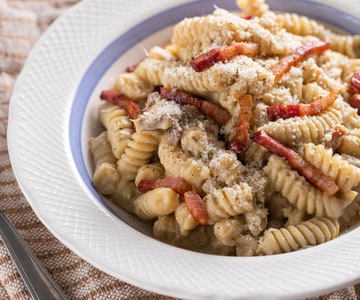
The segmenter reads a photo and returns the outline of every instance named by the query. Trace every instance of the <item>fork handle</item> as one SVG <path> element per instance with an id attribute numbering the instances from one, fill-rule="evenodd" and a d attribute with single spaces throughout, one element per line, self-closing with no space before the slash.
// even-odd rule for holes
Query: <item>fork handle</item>
<path id="1" fill-rule="evenodd" d="M 13 260 L 31 295 L 35 299 L 44 299 L 53 300 L 51 299 L 61 300 L 68 299 L 57 285 L 41 263 L 34 254 L 5 215 L 0 210 L 0 234 L 2 239 L 9 251 Z"/>

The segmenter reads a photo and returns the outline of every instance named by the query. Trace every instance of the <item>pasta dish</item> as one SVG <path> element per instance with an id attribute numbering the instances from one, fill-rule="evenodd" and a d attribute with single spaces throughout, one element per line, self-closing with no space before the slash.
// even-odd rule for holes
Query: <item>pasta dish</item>
<path id="1" fill-rule="evenodd" d="M 237 0 L 239 11 L 231 12 L 215 6 L 213 14 L 187 18 L 175 25 L 169 42 L 149 48 L 147 57 L 137 64 L 120 71 L 113 85 L 104 89 L 100 96 L 98 114 L 103 130 L 101 134 L 90 138 L 89 147 L 94 166 L 92 181 L 98 192 L 125 210 L 152 224 L 154 238 L 172 245 L 199 252 L 221 255 L 252 256 L 279 254 L 317 245 L 332 240 L 360 221 L 360 202 L 356 189 L 360 181 L 360 74 L 360 35 L 347 35 L 334 32 L 315 20 L 295 14 L 272 12 L 264 0 Z"/>

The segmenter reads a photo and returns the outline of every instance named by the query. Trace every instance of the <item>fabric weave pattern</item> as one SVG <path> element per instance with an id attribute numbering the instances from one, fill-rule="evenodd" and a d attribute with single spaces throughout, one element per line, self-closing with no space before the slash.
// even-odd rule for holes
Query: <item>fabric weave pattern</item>
<path id="1" fill-rule="evenodd" d="M 154 294 L 120 281 L 99 270 L 82 259 L 66 247 L 53 236 L 39 220 L 27 202 L 20 189 L 12 171 L 7 148 L 7 128 L 9 103 L 14 83 L 21 70 L 32 47 L 53 21 L 69 8 L 76 4 L 79 0 L 0 0 L 0 208 L 16 227 L 22 236 L 61 288 L 70 299 L 123 299 L 164 300 L 173 298 Z M 32 299 L 25 286 L 3 243 L 0 240 L 0 299 Z M 311 300 L 319 299 L 347 299 L 354 300 L 359 298 L 360 292 L 360 285 L 354 286 L 319 297 L 311 298 Z"/>

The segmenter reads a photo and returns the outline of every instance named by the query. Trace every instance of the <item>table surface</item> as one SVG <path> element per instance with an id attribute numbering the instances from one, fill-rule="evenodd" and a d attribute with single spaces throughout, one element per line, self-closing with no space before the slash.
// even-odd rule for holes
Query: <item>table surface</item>
<path id="1" fill-rule="evenodd" d="M 40 260 L 59 285 L 70 299 L 167 299 L 174 299 L 169 297 L 154 294 L 118 280 L 108 275 L 89 264 L 67 248 L 54 237 L 38 219 L 24 197 L 16 181 L 10 164 L 7 146 L 7 134 L 8 109 L 14 83 L 31 49 L 42 34 L 54 20 L 70 7 L 76 4 L 80 0 L 0 0 L 0 208 L 12 222 Z M 19 275 L 4 245 L 0 239 L 0 299 L 30 299 L 30 296 Z M 325 299 L 360 299 L 360 285 L 348 287 L 330 294 L 311 298 L 306 300 Z M 318 0 L 318 2 L 335 5 L 356 16 L 360 16 L 360 0 L 353 1 L 333 0 Z"/>

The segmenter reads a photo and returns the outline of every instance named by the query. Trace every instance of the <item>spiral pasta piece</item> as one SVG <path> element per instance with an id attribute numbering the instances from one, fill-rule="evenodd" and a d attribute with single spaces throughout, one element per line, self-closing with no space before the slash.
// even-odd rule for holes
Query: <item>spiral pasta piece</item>
<path id="1" fill-rule="evenodd" d="M 219 189 L 214 190 L 205 196 L 204 199 L 206 207 L 209 217 L 209 223 L 212 224 L 217 221 L 223 218 L 227 218 L 241 214 L 252 209 L 253 209 L 252 194 L 250 186 L 245 183 L 240 183 L 231 187 L 226 187 Z"/>
<path id="2" fill-rule="evenodd" d="M 332 50 L 340 52 L 350 57 L 360 57 L 360 35 L 351 36 L 347 35 L 343 35 L 337 34 L 327 29 L 321 24 L 313 19 L 307 17 L 292 13 L 286 13 L 284 14 L 280 14 L 277 16 L 281 19 L 283 27 L 289 32 L 300 35 L 304 36 L 308 35 L 312 35 L 316 36 L 321 39 L 326 40 L 330 43 L 330 47 Z"/>
<path id="3" fill-rule="evenodd" d="M 112 153 L 111 146 L 108 140 L 106 131 L 104 131 L 96 137 L 89 140 L 89 149 L 92 156 L 95 166 L 95 170 L 93 174 L 92 180 L 93 184 L 97 190 L 101 193 L 105 195 L 114 193 L 116 191 L 117 183 L 119 179 L 119 174 L 116 168 L 116 159 Z"/>
<path id="4" fill-rule="evenodd" d="M 315 82 L 311 82 L 311 83 L 304 84 L 302 87 L 302 98 L 304 103 L 310 103 L 316 100 L 317 98 L 318 100 L 320 96 L 326 96 L 327 92 L 328 94 L 327 90 L 324 89 Z"/>
<path id="5" fill-rule="evenodd" d="M 152 47 L 149 51 L 149 53 L 148 57 L 154 59 L 166 61 L 175 61 L 176 59 L 176 58 L 172 51 L 172 46 L 170 45 L 165 47 L 156 46 Z"/>
<path id="6" fill-rule="evenodd" d="M 136 215 L 143 220 L 150 220 L 155 219 L 160 216 L 169 215 L 175 211 L 180 202 L 179 195 L 170 188 L 161 187 L 147 192 L 139 196 L 134 202 L 134 210 Z"/>
<path id="7" fill-rule="evenodd" d="M 209 168 L 213 177 L 217 180 L 216 181 L 222 185 L 225 184 L 228 186 L 232 186 L 239 183 L 241 179 L 244 167 L 233 152 L 228 150 L 218 150 L 209 162 Z"/>
<path id="8" fill-rule="evenodd" d="M 288 31 L 296 34 L 305 36 L 306 35 L 314 35 L 320 37 L 318 38 L 323 38 L 324 30 L 326 30 L 325 27 L 313 19 L 311 19 L 305 16 L 301 16 L 297 14 L 293 13 L 286 13 L 282 14 L 278 14 L 278 16 L 281 20 L 284 28 Z"/>
<path id="9" fill-rule="evenodd" d="M 335 219 L 331 219 L 323 217 L 317 217 L 301 223 L 278 229 L 272 229 L 266 230 L 259 244 L 259 252 L 267 255 L 283 253 L 289 252 L 311 246 L 315 246 L 333 239 L 339 235 L 340 228 L 338 221 Z"/>
<path id="10" fill-rule="evenodd" d="M 207 95 L 210 93 L 219 93 L 224 92 L 231 88 L 231 94 L 240 94 L 252 93 L 256 95 L 260 95 L 272 86 L 275 78 L 271 72 L 250 58 L 245 56 L 239 56 L 229 61 L 225 64 L 219 63 L 202 72 L 196 72 L 188 65 L 167 68 L 164 72 L 160 79 L 161 82 L 165 87 L 176 88 L 186 92 L 198 95 Z M 244 69 L 244 72 L 238 72 L 239 69 Z"/>
<path id="11" fill-rule="evenodd" d="M 259 43 L 262 55 L 285 55 L 292 51 L 296 46 L 300 46 L 300 39 L 298 44 L 289 41 L 286 31 L 279 31 L 275 34 L 265 27 L 276 28 L 278 27 L 276 18 L 270 18 L 266 21 L 276 23 L 266 27 L 256 22 L 250 22 L 231 13 L 222 9 L 216 9 L 212 15 L 201 17 L 187 18 L 180 22 L 174 27 L 172 39 L 172 43 L 178 47 L 177 54 L 182 61 L 188 61 L 211 48 L 228 45 L 232 42 L 242 42 L 242 41 Z"/>
<path id="12" fill-rule="evenodd" d="M 285 73 L 281 80 L 280 86 L 273 86 L 271 90 L 270 89 L 271 93 L 281 92 L 282 94 L 278 95 L 282 99 L 274 99 L 274 97 L 271 98 L 272 102 L 270 105 L 274 105 L 274 101 L 281 103 L 281 102 L 286 103 L 293 103 L 302 99 L 302 87 L 304 83 L 304 73 L 303 68 L 297 66 L 293 66 Z M 268 103 L 270 102 L 264 97 L 263 102 Z M 279 89 L 279 91 L 276 90 Z"/>
<path id="13" fill-rule="evenodd" d="M 262 98 L 262 102 L 269 106 L 274 105 L 280 105 L 289 104 L 294 102 L 294 98 L 289 89 L 282 86 L 276 86 L 271 89 L 265 93 L 264 94 Z"/>
<path id="14" fill-rule="evenodd" d="M 160 163 L 154 162 L 156 163 L 146 164 L 139 168 L 134 182 L 136 186 L 143 180 L 156 180 L 161 178 L 165 176 L 165 171 L 163 167 Z"/>
<path id="15" fill-rule="evenodd" d="M 162 80 L 163 75 L 166 69 L 175 69 L 181 66 L 180 62 L 170 61 L 165 61 L 157 59 L 151 58 L 147 58 L 140 62 L 135 71 L 133 72 L 143 80 L 153 85 L 154 86 L 158 86 L 163 85 Z"/>
<path id="16" fill-rule="evenodd" d="M 340 124 L 342 119 L 342 103 L 337 99 L 334 104 L 318 115 L 307 117 L 296 117 L 288 119 L 280 119 L 274 122 L 271 122 L 259 128 L 259 130 L 263 130 L 281 142 L 288 145 L 297 146 L 300 142 L 307 143 L 312 142 L 318 144 L 326 133 L 337 124 Z"/>
<path id="17" fill-rule="evenodd" d="M 210 171 L 208 167 L 200 160 L 196 160 L 193 156 L 188 153 L 182 151 L 180 147 L 172 144 L 167 136 L 161 139 L 158 151 L 158 155 L 161 163 L 165 168 L 167 176 L 178 176 L 184 178 L 188 183 L 192 184 L 197 191 L 200 192 L 202 191 L 202 185 L 204 181 L 210 177 Z"/>
<path id="18" fill-rule="evenodd" d="M 318 168 L 325 174 L 334 180 L 338 186 L 342 191 L 346 192 L 350 191 L 353 187 L 357 186 L 360 181 L 360 169 L 350 164 L 339 155 L 337 154 L 333 154 L 331 150 L 327 149 L 321 144 L 317 145 L 312 143 L 308 143 L 303 146 L 300 153 L 301 153 L 305 160 L 311 163 Z"/>
<path id="19" fill-rule="evenodd" d="M 236 35 L 236 25 L 230 22 L 215 15 L 211 15 L 203 17 L 186 18 L 180 22 L 175 26 L 173 30 L 172 43 L 181 47 L 193 46 L 197 44 L 204 49 L 208 47 L 214 43 L 214 41 L 219 41 L 218 44 L 227 44 L 231 43 Z M 234 19 L 233 15 L 230 19 Z"/>
<path id="20" fill-rule="evenodd" d="M 108 139 L 111 145 L 112 151 L 115 157 L 119 159 L 124 152 L 131 137 L 134 132 L 133 124 L 130 120 L 126 110 L 108 102 L 103 102 L 99 107 L 99 119 L 102 125 L 107 129 L 107 133 Z"/>
<path id="21" fill-rule="evenodd" d="M 276 191 L 281 193 L 291 203 L 299 209 L 304 211 L 310 215 L 323 216 L 332 218 L 336 218 L 340 217 L 346 207 L 351 204 L 357 194 L 356 192 L 350 191 L 337 196 L 330 196 L 316 188 L 306 181 L 304 177 L 300 176 L 296 171 L 291 170 L 287 163 L 281 158 L 275 155 L 271 155 L 268 163 L 264 170 L 265 174 L 268 176 L 270 183 Z"/>
<path id="22" fill-rule="evenodd" d="M 134 180 L 140 167 L 148 163 L 154 153 L 158 147 L 160 134 L 160 130 L 144 131 L 146 130 L 140 131 L 138 125 L 139 120 L 135 121 L 136 130 L 128 144 L 123 154 L 117 163 L 117 167 L 121 175 L 121 177 L 130 180 Z"/>
<path id="23" fill-rule="evenodd" d="M 360 72 L 360 58 L 356 58 L 358 59 L 349 59 L 346 64 L 346 66 L 343 71 L 342 78 L 343 81 L 348 83 L 349 82 L 352 75 L 356 72 Z"/>
<path id="24" fill-rule="evenodd" d="M 330 44 L 330 48 L 335 51 L 337 51 L 346 55 L 352 58 L 355 58 L 360 57 L 360 35 L 351 36 L 347 35 L 331 34 L 329 40 Z"/>
<path id="25" fill-rule="evenodd" d="M 346 80 L 343 80 L 344 73 L 348 68 L 351 61 L 356 59 L 349 58 L 348 56 L 347 56 L 338 52 L 332 51 L 333 50 L 329 50 L 324 52 L 317 58 L 317 64 L 324 70 L 327 75 L 339 82 L 345 82 L 346 84 Z"/>
<path id="26" fill-rule="evenodd" d="M 177 48 L 177 56 L 183 61 L 188 61 L 212 47 L 220 46 L 229 44 L 234 40 L 242 40 L 237 35 L 236 23 L 213 14 L 204 17 L 186 18 L 175 26 L 173 30 L 172 42 Z M 230 18 L 234 20 L 233 16 Z"/>
<path id="27" fill-rule="evenodd" d="M 190 230 L 192 230 L 199 225 L 199 224 L 195 219 L 188 208 L 185 202 L 181 202 L 178 206 L 175 211 L 175 217 L 176 221 L 178 224 L 181 234 L 185 236 L 188 235 Z"/>
<path id="28" fill-rule="evenodd" d="M 260 17 L 269 11 L 269 7 L 265 2 L 264 0 L 237 0 L 236 2 L 238 7 L 240 8 L 245 16 L 258 16 Z"/>
<path id="29" fill-rule="evenodd" d="M 349 129 L 349 134 L 357 136 L 359 135 L 353 132 L 360 130 L 360 119 L 358 115 L 358 111 L 357 109 L 352 107 L 346 102 L 345 101 L 344 106 L 343 125 L 347 128 Z"/>
<path id="30" fill-rule="evenodd" d="M 154 85 L 143 79 L 136 74 L 132 72 L 133 73 L 120 73 L 117 77 L 114 85 L 114 89 L 124 94 L 130 98 L 136 101 L 142 100 L 146 99 L 148 94 L 149 94 L 154 90 Z"/>
<path id="31" fill-rule="evenodd" d="M 339 153 L 346 154 L 353 156 L 357 158 L 360 158 L 360 137 L 353 135 L 348 135 L 346 136 L 345 136 L 340 145 L 337 149 Z"/>
<path id="32" fill-rule="evenodd" d="M 321 87 L 327 90 L 336 89 L 340 94 L 344 94 L 346 91 L 346 84 L 339 79 L 337 79 L 329 75 L 323 68 L 319 66 L 313 58 L 310 58 L 302 63 L 301 65 L 303 69 L 303 76 L 304 84 L 315 82 Z"/>
<path id="33" fill-rule="evenodd" d="M 230 86 L 235 83 L 236 74 L 236 70 L 233 68 L 229 68 L 222 64 L 216 64 L 211 68 L 200 73 L 193 70 L 190 65 L 185 65 L 181 67 L 171 68 L 167 68 L 164 72 L 161 78 L 161 82 L 164 86 L 169 87 L 175 87 L 181 90 L 189 93 L 193 93 L 197 94 L 204 95 L 211 92 L 218 91 L 223 91 Z"/>

